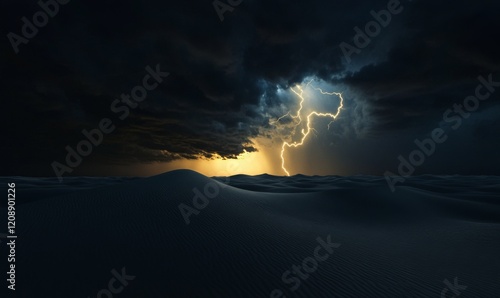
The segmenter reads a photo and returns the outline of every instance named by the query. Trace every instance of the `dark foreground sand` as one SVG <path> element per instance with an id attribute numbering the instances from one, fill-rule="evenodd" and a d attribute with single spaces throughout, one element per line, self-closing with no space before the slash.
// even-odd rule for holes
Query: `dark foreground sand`
<path id="1" fill-rule="evenodd" d="M 461 297 L 500 297 L 500 179 L 496 177 L 443 177 L 423 176 L 410 179 L 393 194 L 382 177 L 311 177 L 236 176 L 230 178 L 229 186 L 219 182 L 225 178 L 211 179 L 192 171 L 175 171 L 150 178 L 97 183 L 95 187 L 81 187 L 60 191 L 43 192 L 43 186 L 39 186 L 39 199 L 32 191 L 23 202 L 22 189 L 26 182 L 18 178 L 16 296 L 7 290 L 4 273 L 0 297 L 273 297 L 335 297 L 455 297 L 457 290 Z M 207 200 L 199 200 L 197 215 L 191 215 L 187 225 L 178 205 L 191 206 L 198 189 Z M 2 272 L 6 271 L 6 249 L 4 241 L 1 246 Z M 0 225 L 6 227 L 6 207 L 2 202 Z M 114 276 L 123 274 L 130 276 L 120 281 Z"/>

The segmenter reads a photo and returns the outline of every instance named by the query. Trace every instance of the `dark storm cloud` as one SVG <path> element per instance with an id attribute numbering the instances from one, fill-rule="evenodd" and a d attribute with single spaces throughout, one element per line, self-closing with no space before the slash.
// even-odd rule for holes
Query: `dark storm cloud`
<path id="1" fill-rule="evenodd" d="M 264 103 L 268 113 L 281 104 L 271 95 L 277 84 L 285 88 L 313 75 L 328 81 L 348 86 L 360 94 L 358 101 L 367 108 L 375 130 L 384 131 L 405 128 L 430 126 L 429 115 L 438 115 L 452 103 L 470 93 L 477 75 L 498 71 L 500 46 L 494 40 L 498 28 L 495 17 L 497 2 L 469 3 L 418 1 L 401 1 L 406 8 L 361 54 L 352 57 L 354 65 L 367 56 L 377 53 L 364 67 L 346 76 L 351 67 L 344 65 L 339 43 L 352 41 L 355 26 L 363 26 L 371 19 L 370 11 L 386 8 L 387 1 L 267 1 L 245 0 L 221 22 L 210 1 L 74 1 L 60 7 L 59 13 L 27 44 L 20 45 L 19 54 L 15 54 L 6 37 L 0 51 L 3 77 L 1 81 L 3 134 L 2 157 L 6 162 L 1 171 L 5 174 L 49 174 L 51 161 L 64 159 L 66 145 L 75 145 L 82 137 L 81 130 L 94 128 L 102 117 L 114 117 L 109 107 L 112 101 L 138 84 L 145 73 L 145 66 L 158 64 L 171 74 L 124 122 L 117 122 L 117 128 L 92 155 L 87 162 L 128 163 L 216 157 L 232 158 L 245 151 L 251 152 L 256 150 L 250 139 L 264 133 L 269 121 L 261 106 L 262 94 L 269 93 Z M 2 4 L 2 11 L 9 13 L 1 19 L 3 37 L 11 31 L 20 34 L 22 16 L 31 17 L 39 8 L 35 1 L 29 5 L 9 1 Z M 475 136 L 486 138 L 491 134 L 486 132 Z M 491 122 L 480 122 L 481 127 Z M 487 106 L 497 103 L 493 99 Z"/>
<path id="2" fill-rule="evenodd" d="M 462 101 L 464 97 L 474 93 L 478 75 L 486 76 L 491 73 L 497 74 L 497 81 L 500 81 L 498 73 L 500 69 L 500 45 L 494 37 L 499 28 L 496 11 L 500 8 L 499 4 L 488 1 L 476 4 L 443 2 L 431 3 L 427 1 L 417 1 L 408 9 L 401 25 L 405 32 L 390 46 L 389 54 L 378 63 L 368 66 L 342 80 L 365 94 L 366 99 L 373 108 L 373 114 L 381 125 L 380 129 L 397 128 L 407 125 L 420 125 L 426 122 L 428 118 L 437 116 L 456 102 Z M 498 103 L 498 96 L 483 104 L 487 107 Z"/>

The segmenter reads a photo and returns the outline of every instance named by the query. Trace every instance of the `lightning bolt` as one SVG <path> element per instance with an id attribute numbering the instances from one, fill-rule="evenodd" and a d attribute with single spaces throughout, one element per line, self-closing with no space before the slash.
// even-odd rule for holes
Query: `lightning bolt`
<path id="1" fill-rule="evenodd" d="M 322 95 L 337 96 L 340 98 L 340 103 L 338 108 L 335 114 L 329 113 L 322 113 L 315 111 L 310 112 L 306 117 L 307 121 L 306 129 L 301 129 L 302 139 L 298 142 L 288 142 L 284 141 L 282 145 L 281 155 L 282 167 L 283 171 L 289 176 L 291 176 L 285 165 L 285 158 L 284 156 L 286 148 L 296 148 L 302 146 L 311 132 L 311 131 L 315 130 L 312 126 L 312 120 L 313 116 L 320 117 L 328 117 L 333 120 L 328 124 L 328 129 L 330 129 L 330 125 L 334 122 L 340 113 L 343 107 L 344 100 L 341 93 L 335 92 L 324 92 L 321 88 L 313 87 L 313 89 L 319 91 Z M 305 88 L 302 88 L 299 84 L 295 87 L 290 88 L 291 91 L 297 95 L 300 99 L 300 103 L 299 108 L 296 115 L 291 115 L 290 112 L 279 118 L 272 123 L 276 123 L 288 116 L 298 120 L 298 121 L 293 128 L 297 128 L 302 122 L 301 113 L 305 100 L 304 93 L 304 89 L 312 84 L 313 79 L 307 83 Z"/>

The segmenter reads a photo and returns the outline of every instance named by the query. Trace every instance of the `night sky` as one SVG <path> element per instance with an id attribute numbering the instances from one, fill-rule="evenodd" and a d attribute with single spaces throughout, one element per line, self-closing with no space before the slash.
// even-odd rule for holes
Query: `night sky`
<path id="1" fill-rule="evenodd" d="M 74 148 L 87 137 L 81 131 L 97 129 L 105 118 L 110 133 L 103 133 L 102 142 L 66 175 L 151 175 L 178 168 L 191 168 L 207 175 L 225 176 L 240 173 L 285 175 L 281 165 L 280 152 L 283 142 L 300 141 L 301 126 L 294 131 L 295 119 L 289 116 L 275 122 L 281 116 L 298 112 L 300 101 L 293 88 L 305 88 L 304 112 L 336 112 L 340 104 L 339 97 L 325 95 L 306 87 L 308 82 L 326 92 L 341 92 L 344 99 L 342 111 L 328 129 L 329 119 L 318 117 L 311 122 L 314 128 L 301 148 L 286 148 L 286 165 L 291 174 L 341 175 L 398 173 L 399 156 L 408 159 L 412 151 L 419 148 L 414 141 L 432 138 L 434 129 L 442 129 L 444 139 L 416 170 L 414 174 L 500 175 L 500 44 L 498 40 L 500 3 L 496 1 L 342 1 L 320 0 L 298 1 L 254 1 L 221 1 L 61 1 L 57 10 L 32 38 L 23 37 L 23 17 L 30 21 L 41 8 L 36 1 L 2 1 L 0 23 L 4 38 L 0 48 L 2 77 L 0 81 L 2 134 L 0 175 L 55 176 L 54 162 L 66 165 L 67 146 Z M 122 94 L 130 94 L 134 87 L 143 85 L 144 81 L 152 87 L 139 104 L 122 102 Z M 377 14 L 385 24 L 369 27 L 372 32 L 368 40 L 356 36 L 376 19 Z M 389 20 L 379 11 L 393 9 Z M 11 32 L 24 41 L 15 45 Z"/>

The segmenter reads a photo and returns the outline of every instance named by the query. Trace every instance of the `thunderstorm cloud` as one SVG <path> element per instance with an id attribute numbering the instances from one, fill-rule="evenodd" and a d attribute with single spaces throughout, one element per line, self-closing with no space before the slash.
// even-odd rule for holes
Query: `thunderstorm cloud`
<path id="1" fill-rule="evenodd" d="M 443 112 L 474 92 L 478 76 L 491 74 L 500 82 L 500 45 L 497 41 L 499 3 L 495 1 L 401 1 L 402 12 L 392 16 L 391 22 L 347 63 L 339 44 L 344 42 L 354 46 L 355 27 L 363 29 L 373 18 L 371 11 L 386 9 L 389 1 L 269 1 L 245 0 L 233 10 L 225 13 L 222 22 L 210 1 L 73 1 L 66 4 L 27 44 L 21 44 L 16 55 L 7 36 L 11 32 L 21 34 L 23 16 L 31 17 L 40 8 L 36 2 L 25 3 L 8 1 L 1 4 L 6 15 L 0 20 L 4 41 L 0 51 L 3 75 L 0 81 L 2 134 L 2 174 L 45 175 L 51 173 L 50 162 L 65 159 L 67 145 L 75 146 L 83 137 L 81 130 L 97 127 L 101 118 L 117 118 L 109 108 L 112 102 L 141 82 L 147 65 L 158 65 L 170 74 L 160 86 L 148 94 L 148 98 L 123 121 L 116 121 L 116 128 L 88 159 L 86 163 L 126 165 L 130 163 L 167 162 L 180 159 L 234 158 L 244 152 L 256 152 L 255 137 L 275 138 L 277 129 L 269 122 L 297 106 L 296 98 L 279 94 L 312 76 L 343 93 L 347 102 L 345 112 L 328 134 L 330 139 L 318 142 L 318 146 L 327 146 L 333 163 L 346 174 L 365 173 L 382 174 L 386 168 L 397 165 L 397 155 L 411 150 L 414 138 L 423 137 L 433 128 L 440 125 Z M 431 173 L 446 174 L 447 170 L 463 174 L 499 174 L 498 136 L 500 131 L 499 96 L 494 93 L 467 122 L 437 153 L 440 162 L 426 164 L 421 170 Z"/>

